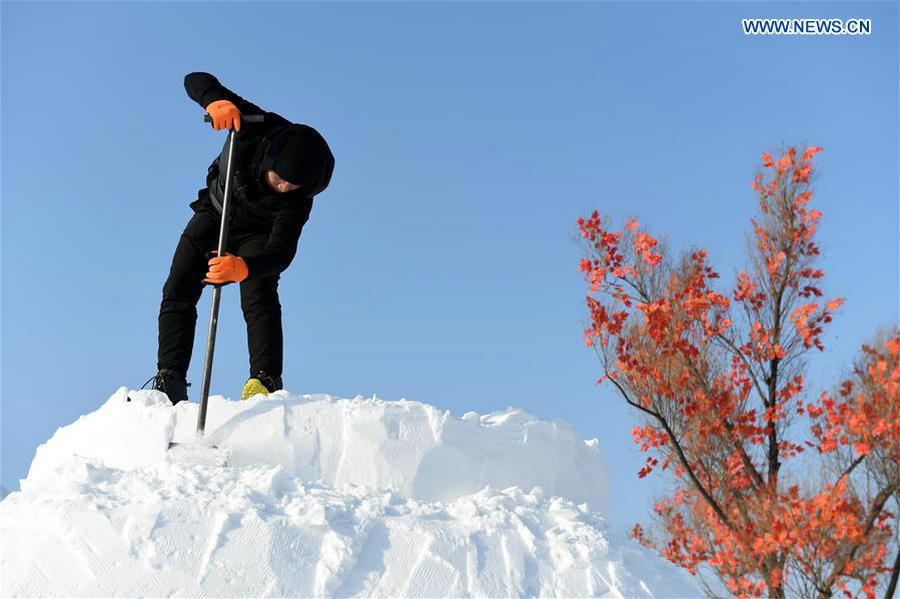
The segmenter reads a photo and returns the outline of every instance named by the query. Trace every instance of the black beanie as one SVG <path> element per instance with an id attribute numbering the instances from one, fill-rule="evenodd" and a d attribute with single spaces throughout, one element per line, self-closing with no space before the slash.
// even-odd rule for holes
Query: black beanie
<path id="1" fill-rule="evenodd" d="M 291 124 L 277 134 L 270 142 L 269 152 L 272 163 L 272 168 L 282 179 L 307 189 L 312 188 L 317 182 L 323 171 L 323 160 L 320 137 L 315 130 L 307 126 L 295 124 Z"/>

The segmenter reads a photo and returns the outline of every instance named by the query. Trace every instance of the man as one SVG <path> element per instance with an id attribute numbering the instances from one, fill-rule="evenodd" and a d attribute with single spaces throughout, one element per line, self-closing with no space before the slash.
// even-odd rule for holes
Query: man
<path id="1" fill-rule="evenodd" d="M 228 143 L 208 168 L 207 185 L 190 205 L 195 212 L 180 236 L 164 288 L 159 315 L 158 371 L 152 388 L 165 392 L 173 405 L 188 399 L 186 375 L 190 361 L 197 316 L 196 306 L 205 283 L 239 282 L 241 306 L 247 327 L 250 373 L 241 398 L 282 389 L 283 343 L 280 306 L 277 288 L 279 276 L 293 261 L 303 225 L 309 218 L 314 196 L 324 190 L 330 182 L 335 160 L 326 142 L 313 127 L 292 123 L 276 113 L 264 111 L 221 85 L 213 75 L 195 71 L 184 78 L 186 93 L 210 114 L 215 129 L 235 128 L 230 204 L 227 246 L 225 256 L 214 256 L 218 243 L 228 155 Z M 262 123 L 241 123 L 241 114 L 265 115 Z"/>

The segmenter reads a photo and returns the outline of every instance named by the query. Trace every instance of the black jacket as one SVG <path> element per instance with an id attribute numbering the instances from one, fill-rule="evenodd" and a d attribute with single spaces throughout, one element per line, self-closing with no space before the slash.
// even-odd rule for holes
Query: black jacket
<path id="1" fill-rule="evenodd" d="M 240 131 L 236 136 L 232 167 L 233 172 L 231 202 L 229 209 L 229 226 L 244 231 L 256 231 L 269 234 L 263 251 L 256 255 L 244 257 L 251 279 L 277 274 L 286 269 L 294 258 L 302 229 L 310 215 L 314 196 L 326 188 L 330 181 L 334 164 L 334 158 L 325 140 L 313 128 L 308 128 L 316 144 L 315 150 L 323 167 L 317 178 L 307 182 L 299 189 L 284 193 L 274 192 L 265 181 L 265 172 L 272 164 L 269 141 L 287 126 L 308 127 L 304 125 L 295 125 L 276 113 L 265 111 L 221 85 L 213 75 L 203 72 L 193 72 L 184 77 L 184 85 L 188 95 L 204 109 L 213 101 L 225 99 L 235 104 L 243 115 L 264 114 L 263 123 L 248 123 L 242 119 Z M 220 154 L 208 167 L 207 187 L 198 190 L 198 199 L 190 204 L 195 211 L 206 210 L 221 214 L 228 149 L 227 141 Z"/>

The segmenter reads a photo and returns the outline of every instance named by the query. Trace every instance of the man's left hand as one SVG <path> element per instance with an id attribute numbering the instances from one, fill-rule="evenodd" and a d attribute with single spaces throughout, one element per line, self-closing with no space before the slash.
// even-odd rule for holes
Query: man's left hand
<path id="1" fill-rule="evenodd" d="M 248 268 L 243 258 L 227 253 L 222 256 L 218 256 L 211 258 L 208 262 L 209 267 L 204 283 L 221 284 L 232 282 L 240 282 L 247 278 L 249 274 Z"/>

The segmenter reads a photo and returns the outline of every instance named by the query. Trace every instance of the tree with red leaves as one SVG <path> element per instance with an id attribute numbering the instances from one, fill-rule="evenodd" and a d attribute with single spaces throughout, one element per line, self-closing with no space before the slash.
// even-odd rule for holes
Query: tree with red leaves
<path id="1" fill-rule="evenodd" d="M 705 250 L 691 250 L 676 259 L 632 218 L 621 231 L 613 231 L 597 212 L 576 221 L 587 250 L 579 265 L 589 286 L 586 299 L 591 319 L 583 339 L 600 357 L 603 377 L 640 415 L 642 425 L 633 427 L 633 439 L 648 456 L 638 476 L 665 470 L 674 481 L 673 493 L 655 503 L 656 524 L 652 535 L 636 524 L 632 536 L 692 573 L 711 571 L 737 596 L 806 597 L 893 595 L 900 570 L 900 552 L 896 546 L 897 514 L 889 510 L 900 500 L 900 331 L 896 327 L 863 349 L 848 378 L 834 390 L 810 397 L 805 357 L 813 350 L 823 350 L 822 333 L 843 299 L 823 300 L 815 232 L 822 213 L 809 208 L 812 157 L 823 148 L 811 146 L 801 153 L 791 146 L 776 160 L 764 152 L 761 169 L 751 184 L 759 199 L 759 214 L 753 219 L 748 268 L 737 275 L 734 286 L 727 295 L 712 288 L 719 276 L 708 263 Z"/>

